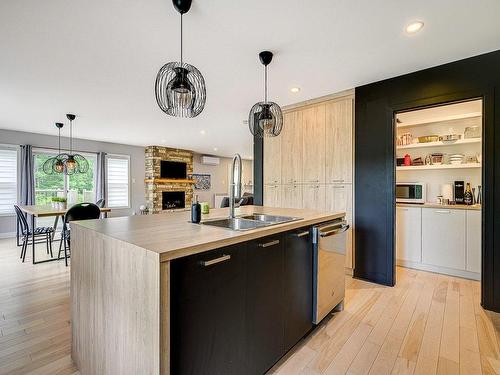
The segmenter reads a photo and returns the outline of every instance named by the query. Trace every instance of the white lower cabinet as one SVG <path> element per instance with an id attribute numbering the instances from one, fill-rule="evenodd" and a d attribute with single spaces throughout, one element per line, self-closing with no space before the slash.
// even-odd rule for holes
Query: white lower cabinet
<path id="1" fill-rule="evenodd" d="M 481 211 L 477 210 L 396 206 L 396 258 L 398 264 L 409 267 L 476 279 L 480 279 L 481 267 Z"/>
<path id="2" fill-rule="evenodd" d="M 466 270 L 465 247 L 466 249 L 466 210 L 458 209 L 436 209 L 426 208 L 422 210 L 422 262 L 426 264 L 461 270 Z"/>
<path id="3" fill-rule="evenodd" d="M 277 185 L 264 185 L 264 206 L 275 207 L 280 207 L 281 205 L 281 186 L 276 184 Z"/>
<path id="4" fill-rule="evenodd" d="M 415 262 L 422 262 L 422 209 L 419 207 L 397 207 L 396 212 L 396 258 L 401 260 Z"/>
<path id="5" fill-rule="evenodd" d="M 296 208 L 300 209 L 303 208 L 302 193 L 302 186 L 297 184 L 293 185 L 282 185 L 281 196 L 281 207 L 286 208 Z"/>
<path id="6" fill-rule="evenodd" d="M 466 264 L 466 270 L 477 273 L 481 273 L 481 211 L 468 210 L 466 215 L 467 233 L 467 241 Z"/>

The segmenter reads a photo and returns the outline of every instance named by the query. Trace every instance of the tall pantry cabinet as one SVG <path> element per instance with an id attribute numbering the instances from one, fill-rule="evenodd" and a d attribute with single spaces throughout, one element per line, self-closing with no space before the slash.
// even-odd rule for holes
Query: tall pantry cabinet
<path id="1" fill-rule="evenodd" d="M 264 183 L 264 205 L 273 207 L 304 208 L 334 211 L 344 211 L 351 228 L 348 234 L 348 252 L 346 256 L 346 268 L 353 269 L 352 245 L 353 205 L 353 110 L 354 96 L 350 94 L 313 104 L 308 104 L 285 110 L 283 128 L 280 136 L 264 139 L 263 179 Z"/>

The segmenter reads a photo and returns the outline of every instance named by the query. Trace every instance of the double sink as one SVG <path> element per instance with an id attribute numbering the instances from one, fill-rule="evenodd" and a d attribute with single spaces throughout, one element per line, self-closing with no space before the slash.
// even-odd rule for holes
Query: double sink
<path id="1" fill-rule="evenodd" d="M 240 216 L 233 218 L 227 218 L 208 220 L 200 224 L 209 225 L 240 231 L 250 230 L 268 226 L 286 223 L 302 219 L 298 217 L 282 216 L 264 214 L 256 213 Z"/>

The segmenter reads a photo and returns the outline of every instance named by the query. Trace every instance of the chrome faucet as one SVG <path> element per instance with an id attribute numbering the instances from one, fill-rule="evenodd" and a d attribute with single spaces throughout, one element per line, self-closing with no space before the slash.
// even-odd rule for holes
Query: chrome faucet
<path id="1" fill-rule="evenodd" d="M 242 162 L 240 154 L 235 154 L 232 161 L 231 176 L 230 192 L 229 203 L 229 218 L 235 218 L 235 201 L 236 197 L 240 199 L 241 193 L 241 178 Z M 235 182 L 235 172 L 236 162 L 238 162 L 237 178 L 237 182 Z"/>

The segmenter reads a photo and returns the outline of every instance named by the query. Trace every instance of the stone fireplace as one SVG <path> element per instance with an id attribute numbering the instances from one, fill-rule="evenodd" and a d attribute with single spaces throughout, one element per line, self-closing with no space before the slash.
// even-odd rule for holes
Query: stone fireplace
<path id="1" fill-rule="evenodd" d="M 183 210 L 190 207 L 193 199 L 193 187 L 194 181 L 188 177 L 193 174 L 193 153 L 187 150 L 175 149 L 158 146 L 148 146 L 145 150 L 145 192 L 147 205 L 151 213 L 158 213 L 165 211 Z M 173 179 L 161 178 L 161 161 L 172 161 L 186 163 L 186 169 L 187 179 Z"/>

